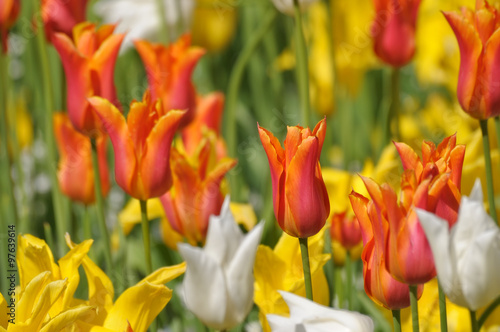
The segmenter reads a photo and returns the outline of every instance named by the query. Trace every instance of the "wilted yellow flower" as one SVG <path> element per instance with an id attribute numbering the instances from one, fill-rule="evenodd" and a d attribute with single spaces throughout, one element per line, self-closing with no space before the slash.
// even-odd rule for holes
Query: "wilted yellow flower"
<path id="1" fill-rule="evenodd" d="M 291 237 L 284 232 L 274 249 L 264 245 L 260 245 L 258 249 L 254 267 L 255 285 L 254 301 L 260 309 L 259 317 L 264 331 L 271 331 L 265 315 L 270 314 L 285 314 L 289 313 L 286 303 L 278 292 L 278 290 L 282 290 L 297 294 L 305 297 L 305 288 L 304 284 L 303 271 L 299 242 L 296 237 Z M 314 301 L 324 305 L 329 305 L 329 297 L 328 284 L 323 269 L 324 264 L 330 259 L 330 254 L 323 254 L 324 244 L 324 237 L 325 227 L 319 233 L 309 238 L 309 249 Z"/>
<path id="2" fill-rule="evenodd" d="M 191 30 L 192 34 L 192 41 L 194 45 L 200 46 L 211 52 L 219 52 L 226 48 L 232 39 L 236 30 L 237 16 L 235 0 L 196 0 L 196 5 L 193 13 Z"/>

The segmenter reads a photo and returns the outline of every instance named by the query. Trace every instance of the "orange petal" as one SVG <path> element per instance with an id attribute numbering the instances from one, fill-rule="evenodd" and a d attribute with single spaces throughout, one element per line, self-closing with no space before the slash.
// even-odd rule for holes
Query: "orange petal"
<path id="1" fill-rule="evenodd" d="M 483 85 L 483 90 L 485 94 L 486 108 L 488 111 L 487 117 L 494 117 L 500 115 L 500 29 L 497 29 L 486 43 L 483 61 L 484 65 L 484 77 L 482 77 L 482 82 L 479 83 Z"/>

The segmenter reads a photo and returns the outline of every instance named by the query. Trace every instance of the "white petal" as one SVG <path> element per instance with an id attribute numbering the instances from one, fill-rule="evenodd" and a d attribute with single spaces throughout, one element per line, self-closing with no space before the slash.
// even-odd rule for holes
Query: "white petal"
<path id="1" fill-rule="evenodd" d="M 476 178 L 476 179 L 470 194 L 469 197 L 469 199 L 474 201 L 482 203 L 483 201 L 483 194 L 482 189 L 481 182 L 479 178 Z"/>
<path id="2" fill-rule="evenodd" d="M 224 320 L 227 307 L 226 287 L 224 274 L 222 270 L 210 256 L 204 254 L 202 249 L 180 242 L 177 246 L 180 254 L 187 263 L 187 267 L 183 283 L 184 298 L 187 308 L 201 320 L 206 325 L 213 328 L 219 329 Z"/>
<path id="3" fill-rule="evenodd" d="M 266 315 L 266 316 L 272 332 L 286 332 L 301 331 L 297 325 L 300 324 L 295 322 L 294 323 L 293 319 L 287 317 L 271 314 Z M 304 331 L 304 329 L 301 330 Z"/>

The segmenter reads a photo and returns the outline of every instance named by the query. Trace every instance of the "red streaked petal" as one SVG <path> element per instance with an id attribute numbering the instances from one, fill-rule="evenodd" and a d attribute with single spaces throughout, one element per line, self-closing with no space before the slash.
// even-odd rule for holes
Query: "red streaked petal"
<path id="1" fill-rule="evenodd" d="M 411 169 L 412 170 L 416 170 L 420 164 L 420 169 L 422 163 L 416 152 L 409 146 L 407 144 L 400 142 L 394 142 L 394 144 L 397 150 L 399 155 L 402 162 L 403 168 L 405 170 Z"/>
<path id="2" fill-rule="evenodd" d="M 358 193 L 354 191 L 352 191 L 349 196 L 350 203 L 358 221 L 362 232 L 363 245 L 366 246 L 367 243 L 373 239 L 373 234 L 372 225 L 367 211 L 367 207 L 369 200 L 365 197 Z"/>
<path id="3" fill-rule="evenodd" d="M 484 85 L 485 99 L 487 112 L 486 117 L 494 117 L 500 115 L 500 29 L 497 29 L 490 38 L 485 46 L 484 59 L 483 57 L 484 71 L 484 76 L 481 83 Z"/>
<path id="4" fill-rule="evenodd" d="M 313 131 L 312 134 L 313 135 L 317 137 L 319 141 L 319 150 L 321 153 L 323 145 L 323 144 L 326 134 L 326 117 L 323 118 L 323 119 L 318 122 Z"/>

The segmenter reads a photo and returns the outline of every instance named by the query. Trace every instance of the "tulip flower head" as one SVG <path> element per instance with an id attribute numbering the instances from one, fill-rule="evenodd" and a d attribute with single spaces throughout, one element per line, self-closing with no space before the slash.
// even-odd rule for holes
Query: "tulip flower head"
<path id="1" fill-rule="evenodd" d="M 436 264 L 438 278 L 445 294 L 453 302 L 474 311 L 485 306 L 500 295 L 500 285 L 498 278 L 500 271 L 500 229 L 485 210 L 483 204 L 481 181 L 477 180 L 469 197 L 463 196 L 461 202 L 457 223 L 450 229 L 446 221 L 427 211 L 417 210 L 420 221 L 429 241 Z"/>
<path id="2" fill-rule="evenodd" d="M 476 11 L 465 8 L 459 13 L 445 11 L 444 15 L 454 32 L 458 42 L 461 57 L 457 91 L 457 97 L 464 111 L 476 119 L 483 120 L 500 115 L 500 65 L 497 60 L 497 55 L 500 49 L 500 16 L 497 10 L 485 0 L 476 0 Z"/>
<path id="3" fill-rule="evenodd" d="M 383 62 L 394 67 L 400 67 L 405 65 L 410 62 L 414 55 L 415 51 L 415 37 L 416 23 L 420 0 L 374 0 L 375 10 L 376 15 L 371 29 L 372 37 L 374 41 L 374 49 L 375 53 Z"/>
<path id="4" fill-rule="evenodd" d="M 65 34 L 71 37 L 74 26 L 85 21 L 86 15 L 86 9 L 88 0 L 42 0 L 42 19 L 44 23 L 45 30 L 48 37 L 52 36 L 56 32 Z"/>
<path id="5" fill-rule="evenodd" d="M 288 127 L 287 135 L 284 144 L 284 150 L 280 143 L 272 133 L 258 125 L 260 138 L 266 152 L 270 164 L 273 191 L 273 201 L 275 216 L 280 226 L 285 232 L 294 237 L 305 238 L 318 233 L 324 225 L 329 214 L 330 206 L 327 191 L 322 176 L 319 159 L 326 131 L 326 118 L 319 122 L 311 133 L 310 129 L 298 126 Z"/>
<path id="6" fill-rule="evenodd" d="M 209 216 L 218 213 L 222 206 L 224 199 L 221 187 L 225 174 L 236 165 L 236 160 L 230 158 L 216 159 L 216 153 L 215 140 L 211 140 L 207 137 L 200 143 L 197 153 L 191 158 L 174 148 L 171 157 L 171 164 L 173 175 L 173 186 L 171 190 L 160 197 L 168 221 L 173 229 L 184 236 L 192 244 L 204 243 L 209 223 Z"/>
<path id="7" fill-rule="evenodd" d="M 6 53 L 7 51 L 7 37 L 8 31 L 14 24 L 19 14 L 20 10 L 20 0 L 0 0 L 0 36 L 1 52 Z"/>
<path id="8" fill-rule="evenodd" d="M 389 224 L 386 216 L 380 213 L 376 207 L 374 201 L 367 198 L 353 191 L 349 196 L 354 212 L 360 223 L 364 248 L 362 254 L 364 286 L 366 294 L 376 303 L 392 310 L 404 308 L 410 306 L 409 286 L 393 278 L 386 267 L 386 261 L 388 260 L 386 247 L 387 247 Z M 423 286 L 418 286 L 418 297 L 422 295 Z"/>
<path id="9" fill-rule="evenodd" d="M 110 25 L 104 25 L 97 29 L 93 23 L 83 22 L 73 28 L 73 39 L 62 33 L 55 33 L 51 39 L 54 46 L 60 55 L 66 76 L 67 86 L 67 108 L 70 119 L 75 129 L 88 136 L 97 137 L 101 129 L 101 122 L 99 118 L 93 111 L 87 100 L 88 97 L 99 96 L 107 99 L 118 105 L 114 83 L 114 68 L 119 49 L 124 36 L 123 34 L 113 34 L 114 26 Z"/>
<path id="10" fill-rule="evenodd" d="M 263 222 L 258 225 L 245 236 L 237 225 L 229 209 L 229 195 L 225 200 L 219 216 L 210 215 L 210 221 L 205 248 L 199 248 L 183 243 L 178 244 L 179 253 L 186 260 L 187 268 L 183 284 L 183 293 L 186 306 L 194 314 L 208 327 L 220 330 L 230 329 L 243 321 L 251 310 L 253 304 L 254 280 L 252 272 L 257 248 L 260 241 L 263 229 Z"/>
<path id="11" fill-rule="evenodd" d="M 331 222 L 331 226 L 330 231 L 331 239 L 339 242 L 346 250 L 350 250 L 357 246 L 362 240 L 361 231 L 358 220 L 355 216 L 348 216 L 346 211 L 342 213 L 336 213 L 332 215 Z"/>
<path id="12" fill-rule="evenodd" d="M 126 121 L 119 110 L 109 101 L 100 97 L 89 98 L 89 102 L 103 123 L 104 130 L 108 133 L 113 144 L 115 156 L 115 175 L 118 185 L 132 197 L 143 200 L 163 195 L 172 186 L 172 177 L 170 169 L 170 150 L 173 138 L 180 121 L 184 115 L 185 111 L 171 110 L 164 113 L 160 100 L 153 101 L 150 94 L 146 90 L 142 102 L 133 100 Z"/>
<path id="13" fill-rule="evenodd" d="M 58 172 L 58 178 L 61 191 L 72 200 L 80 202 L 86 205 L 92 204 L 95 200 L 95 194 L 94 171 L 92 166 L 91 145 L 89 138 L 74 129 L 67 115 L 63 113 L 54 113 L 54 127 L 55 135 L 61 158 L 59 163 Z M 104 197 L 109 192 L 110 186 L 109 173 L 106 154 L 107 137 L 101 135 L 97 140 L 97 151 L 100 177 L 102 186 L 101 190 Z"/>
<path id="14" fill-rule="evenodd" d="M 180 37 L 178 41 L 168 46 L 160 44 L 156 44 L 143 40 L 135 41 L 136 48 L 141 58 L 145 65 L 150 90 L 153 98 L 161 98 L 162 103 L 165 110 L 173 109 L 186 110 L 186 114 L 181 123 L 180 127 L 187 125 L 193 118 L 195 114 L 196 104 L 196 93 L 195 88 L 191 80 L 192 73 L 198 61 L 206 53 L 202 48 L 190 46 L 191 42 L 191 38 L 189 33 Z"/>
<path id="15" fill-rule="evenodd" d="M 294 15 L 294 0 L 272 0 L 273 3 L 276 8 L 281 12 L 287 15 L 292 16 Z M 318 0 L 298 0 L 299 4 L 301 10 L 305 10 L 308 6 L 317 1 Z"/>
<path id="16" fill-rule="evenodd" d="M 272 314 L 266 316 L 273 332 L 304 331 L 312 332 L 331 331 L 360 332 L 374 332 L 374 321 L 368 316 L 355 312 L 344 310 L 334 309 L 318 304 L 303 297 L 284 291 L 279 292 L 285 301 L 289 309 L 290 317 L 285 317 Z"/>

